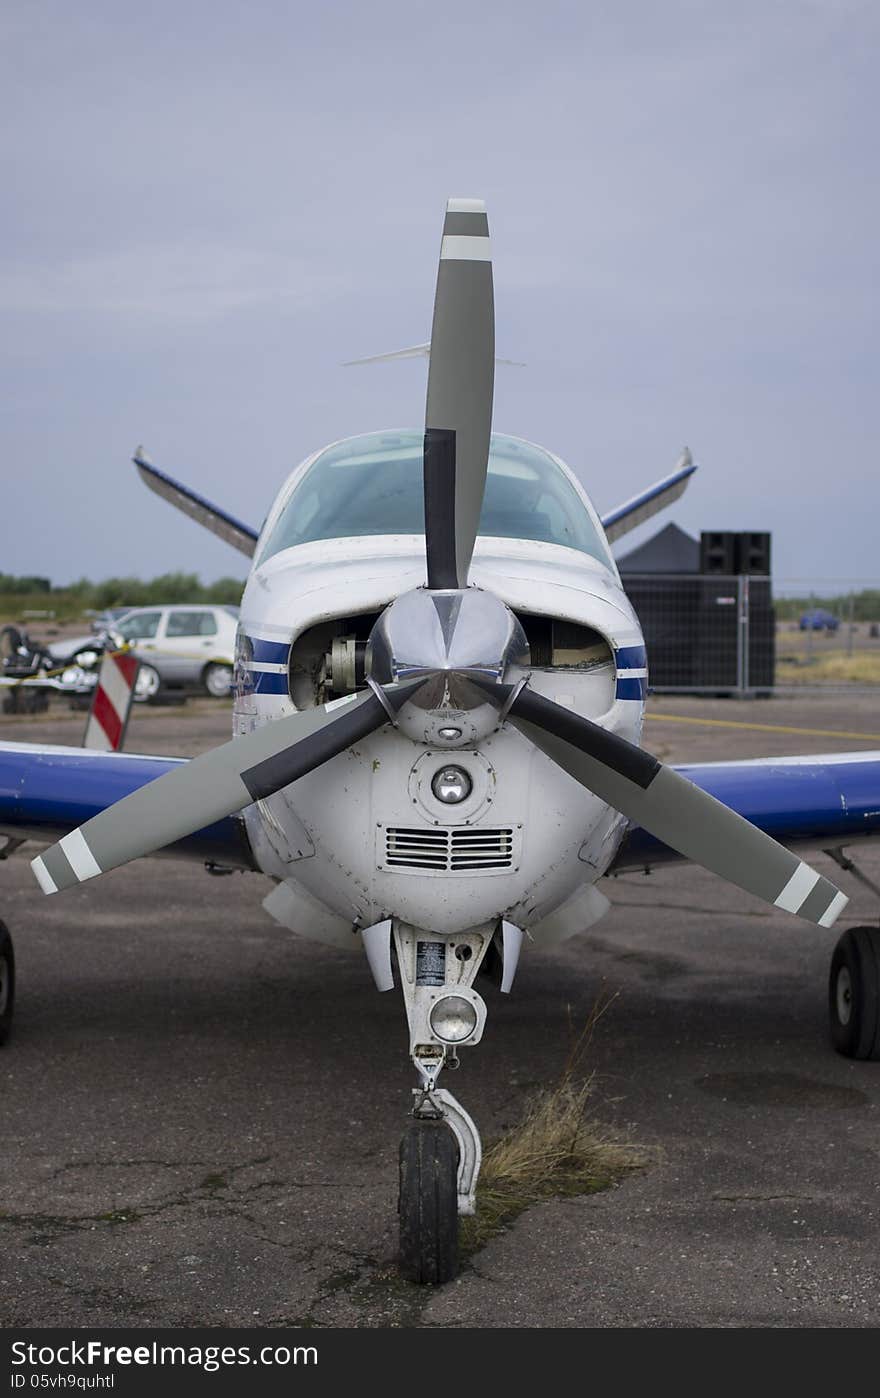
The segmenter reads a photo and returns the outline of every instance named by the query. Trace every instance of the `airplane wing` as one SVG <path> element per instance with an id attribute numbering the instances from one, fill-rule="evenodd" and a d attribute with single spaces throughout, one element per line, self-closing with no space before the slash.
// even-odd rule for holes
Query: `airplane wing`
<path id="1" fill-rule="evenodd" d="M 32 839 L 43 844 L 51 844 L 126 795 L 184 763 L 189 759 L 146 756 L 69 747 L 0 742 L 0 834 L 13 840 Z M 162 849 L 162 856 L 167 855 L 241 869 L 256 869 L 241 816 L 232 815 Z"/>
<path id="2" fill-rule="evenodd" d="M 787 847 L 837 850 L 880 835 L 880 753 L 872 752 L 681 765 L 674 769 Z M 40 745 L 0 742 L 0 836 L 30 839 L 46 844 L 56 841 L 116 801 L 188 760 Z M 256 868 L 241 817 L 232 815 L 164 848 L 162 854 L 244 869 Z M 667 862 L 680 861 L 682 857 L 640 827 L 633 826 L 608 872 L 642 871 Z"/>
<path id="3" fill-rule="evenodd" d="M 240 521 L 177 481 L 154 465 L 142 448 L 138 447 L 132 459 L 145 483 L 151 490 L 247 556 L 253 557 L 258 539 L 258 531 Z"/>
<path id="4" fill-rule="evenodd" d="M 673 473 L 657 482 L 644 491 L 604 515 L 601 521 L 610 544 L 650 518 L 682 495 L 691 477 L 697 469 L 689 450 L 685 448 Z"/>
<path id="5" fill-rule="evenodd" d="M 681 765 L 676 770 L 785 846 L 823 850 L 840 849 L 880 835 L 880 751 Z M 611 868 L 610 873 L 648 869 L 661 863 L 680 860 L 681 856 L 643 829 L 632 826 Z"/>

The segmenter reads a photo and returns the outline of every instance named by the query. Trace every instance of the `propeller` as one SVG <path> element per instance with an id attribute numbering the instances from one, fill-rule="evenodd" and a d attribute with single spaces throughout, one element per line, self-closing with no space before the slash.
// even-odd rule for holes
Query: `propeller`
<path id="1" fill-rule="evenodd" d="M 52 893 L 158 849 L 275 792 L 318 767 L 400 714 L 400 730 L 418 742 L 432 741 L 433 729 L 450 721 L 448 706 L 462 710 L 467 743 L 481 740 L 501 721 L 511 721 L 536 746 L 587 789 L 686 857 L 767 901 L 828 928 L 849 900 L 825 878 L 756 827 L 633 744 L 526 688 L 502 683 L 507 667 L 524 663 L 525 638 L 516 617 L 497 596 L 467 585 L 486 483 L 492 414 L 494 367 L 494 307 L 487 216 L 483 201 L 452 198 L 447 205 L 436 288 L 429 367 L 424 448 L 424 488 L 428 588 L 404 594 L 386 609 L 370 634 L 370 692 L 283 717 L 196 758 L 126 797 L 69 834 L 32 863 L 43 891 Z"/>
<path id="2" fill-rule="evenodd" d="M 609 805 L 690 860 L 769 903 L 829 928 L 849 899 L 809 865 L 737 813 L 640 748 L 587 719 L 522 686 L 493 684 L 472 676 L 472 681 L 505 709 L 507 719 L 568 774 Z"/>
<path id="3" fill-rule="evenodd" d="M 483 200 L 449 199 L 446 210 L 436 287 L 429 362 L 424 450 L 424 489 L 428 588 L 434 590 L 466 588 L 484 495 L 490 442 L 494 383 L 494 300 L 487 213 Z"/>

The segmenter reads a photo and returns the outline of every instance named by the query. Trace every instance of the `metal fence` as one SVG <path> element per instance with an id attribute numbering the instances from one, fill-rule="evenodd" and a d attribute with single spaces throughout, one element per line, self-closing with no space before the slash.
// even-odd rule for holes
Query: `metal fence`
<path id="1" fill-rule="evenodd" d="M 880 584 L 848 580 L 777 580 L 764 576 L 701 574 L 633 574 L 623 577 L 624 586 L 640 618 L 648 649 L 650 686 L 655 692 L 750 695 L 857 687 L 880 692 Z"/>

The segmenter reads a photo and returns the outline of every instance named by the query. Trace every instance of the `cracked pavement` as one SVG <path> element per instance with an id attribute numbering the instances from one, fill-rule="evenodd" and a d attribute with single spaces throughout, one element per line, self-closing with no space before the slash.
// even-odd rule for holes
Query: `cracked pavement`
<path id="1" fill-rule="evenodd" d="M 213 879 L 196 867 L 147 859 L 59 897 L 44 900 L 31 879 L 28 846 L 0 865 L 0 913 L 16 937 L 20 993 L 14 1038 L 0 1053 L 0 1322 L 7 1326 L 376 1326 L 381 1327 L 876 1326 L 880 1285 L 880 1066 L 837 1058 L 826 1041 L 825 986 L 830 952 L 841 928 L 878 917 L 872 894 L 841 875 L 853 902 L 832 934 L 774 911 L 693 868 L 625 876 L 606 886 L 615 910 L 590 932 L 553 951 L 526 948 L 512 996 L 490 995 L 485 1043 L 466 1055 L 453 1088 L 489 1138 L 513 1121 L 530 1091 L 557 1076 L 567 1052 L 570 1021 L 580 1026 L 599 993 L 615 995 L 590 1049 L 598 1117 L 658 1152 L 651 1165 L 606 1193 L 536 1205 L 469 1261 L 457 1282 L 433 1292 L 404 1283 L 394 1274 L 396 1151 L 411 1096 L 404 1016 L 396 995 L 376 995 L 365 964 L 282 931 L 259 908 L 269 882 L 254 874 Z M 850 749 L 853 741 L 656 723 L 646 735 L 665 760 Z M 134 715 L 130 750 L 194 752 L 228 736 L 228 710 L 203 704 Z M 873 702 L 777 699 L 756 708 L 760 722 L 874 732 Z M 72 723 L 54 716 L 2 723 L 3 738 L 71 742 Z M 667 699 L 658 709 L 748 720 L 757 706 Z M 880 853 L 871 851 L 863 867 L 880 879 Z M 834 866 L 822 855 L 816 865 L 834 879 Z"/>

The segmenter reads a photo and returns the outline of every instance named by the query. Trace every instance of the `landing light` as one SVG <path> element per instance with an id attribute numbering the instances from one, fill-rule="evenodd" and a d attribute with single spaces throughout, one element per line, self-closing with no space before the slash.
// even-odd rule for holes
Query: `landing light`
<path id="1" fill-rule="evenodd" d="M 477 1025 L 478 1018 L 476 1010 L 470 1001 L 461 996 L 447 995 L 438 1000 L 431 1010 L 429 1020 L 431 1029 L 438 1039 L 447 1043 L 459 1043 L 470 1037 Z"/>
<path id="2" fill-rule="evenodd" d="M 435 797 L 444 804 L 457 804 L 463 801 L 470 795 L 472 788 L 472 781 L 467 772 L 456 766 L 445 766 L 438 771 L 432 781 L 432 790 Z"/>

